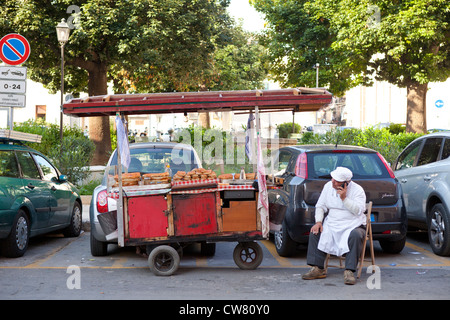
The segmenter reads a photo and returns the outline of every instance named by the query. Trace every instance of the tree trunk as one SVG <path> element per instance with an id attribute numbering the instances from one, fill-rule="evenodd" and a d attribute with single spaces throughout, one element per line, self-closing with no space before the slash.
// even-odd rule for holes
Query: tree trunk
<path id="1" fill-rule="evenodd" d="M 407 85 L 407 113 L 406 132 L 421 133 L 426 133 L 427 129 L 426 116 L 426 104 L 427 84 L 420 84 L 416 82 Z"/>
<path id="2" fill-rule="evenodd" d="M 199 121 L 200 125 L 205 128 L 208 129 L 210 129 L 210 119 L 209 112 L 200 112 L 199 114 L 198 112 Z"/>
<path id="3" fill-rule="evenodd" d="M 96 148 L 95 149 L 94 156 L 91 165 L 105 165 L 109 158 L 111 149 L 110 126 L 109 116 L 102 117 L 89 117 L 89 130 L 90 138 L 94 143 Z M 107 95 L 107 69 L 105 64 L 99 64 L 95 63 L 93 68 L 88 71 L 89 75 L 88 90 L 89 96 L 102 95 Z"/>

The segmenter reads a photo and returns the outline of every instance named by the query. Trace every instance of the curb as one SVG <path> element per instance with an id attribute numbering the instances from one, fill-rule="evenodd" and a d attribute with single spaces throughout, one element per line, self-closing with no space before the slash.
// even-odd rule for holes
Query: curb
<path id="1" fill-rule="evenodd" d="M 89 214 L 89 207 L 91 200 L 92 196 L 90 195 L 82 195 L 80 196 L 82 203 L 82 230 L 86 231 L 84 232 L 88 232 L 91 230 Z"/>

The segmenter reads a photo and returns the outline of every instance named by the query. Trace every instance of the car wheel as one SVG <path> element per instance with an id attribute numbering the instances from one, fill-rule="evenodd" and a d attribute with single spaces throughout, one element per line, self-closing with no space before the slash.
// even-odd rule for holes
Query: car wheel
<path id="1" fill-rule="evenodd" d="M 274 242 L 276 249 L 277 253 L 281 256 L 285 257 L 290 256 L 294 253 L 297 245 L 295 241 L 291 239 L 291 238 L 288 233 L 285 221 L 283 221 L 281 230 L 274 233 Z"/>
<path id="2" fill-rule="evenodd" d="M 73 208 L 71 217 L 70 224 L 67 228 L 63 230 L 63 235 L 66 237 L 76 237 L 80 235 L 82 226 L 82 213 L 80 204 L 79 204 L 76 200 Z"/>
<path id="3" fill-rule="evenodd" d="M 90 243 L 91 255 L 94 256 L 106 256 L 108 253 L 107 249 L 108 247 L 108 243 L 106 242 L 99 241 L 96 239 L 95 238 L 91 230 L 90 237 Z"/>
<path id="4" fill-rule="evenodd" d="M 403 249 L 405 245 L 406 241 L 406 236 L 397 241 L 383 240 L 379 240 L 380 245 L 382 249 L 385 253 L 396 254 L 400 253 Z"/>
<path id="5" fill-rule="evenodd" d="M 201 245 L 201 254 L 205 256 L 211 257 L 215 255 L 216 247 L 216 243 L 210 243 L 202 242 Z"/>
<path id="6" fill-rule="evenodd" d="M 3 254 L 7 257 L 15 258 L 23 256 L 27 249 L 29 241 L 30 233 L 30 227 L 29 220 L 25 212 L 21 209 L 19 209 L 13 223 L 12 229 L 8 237 L 4 240 L 3 245 Z"/>
<path id="7" fill-rule="evenodd" d="M 435 254 L 443 256 L 446 256 L 450 254 L 450 226 L 449 215 L 447 211 L 441 203 L 437 203 L 439 204 L 434 205 L 428 215 L 428 230 L 429 242 L 432 249 Z"/>

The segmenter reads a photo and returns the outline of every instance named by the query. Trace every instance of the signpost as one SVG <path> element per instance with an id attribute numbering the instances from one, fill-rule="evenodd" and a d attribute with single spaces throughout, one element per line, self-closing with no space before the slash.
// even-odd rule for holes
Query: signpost
<path id="1" fill-rule="evenodd" d="M 13 112 L 14 108 L 23 108 L 26 106 L 25 102 L 27 71 L 27 67 L 16 67 L 28 60 L 31 50 L 27 39 L 19 34 L 8 34 L 0 39 L 0 60 L 4 62 L 7 66 L 0 66 L 0 107 L 9 107 L 9 126 L 11 131 L 13 128 Z"/>

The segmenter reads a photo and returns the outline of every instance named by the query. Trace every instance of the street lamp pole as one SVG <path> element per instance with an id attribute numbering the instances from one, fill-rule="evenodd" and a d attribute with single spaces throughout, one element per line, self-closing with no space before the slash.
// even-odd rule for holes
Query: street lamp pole
<path id="1" fill-rule="evenodd" d="M 316 71 L 316 88 L 320 87 L 319 86 L 319 65 L 320 67 L 319 63 L 316 63 L 315 67 Z"/>
<path id="2" fill-rule="evenodd" d="M 60 45 L 61 49 L 61 90 L 60 113 L 60 141 L 62 145 L 63 133 L 63 106 L 64 84 L 64 47 L 68 40 L 70 33 L 70 29 L 68 25 L 65 21 L 65 19 L 62 19 L 61 21 L 56 27 L 58 41 Z"/>

